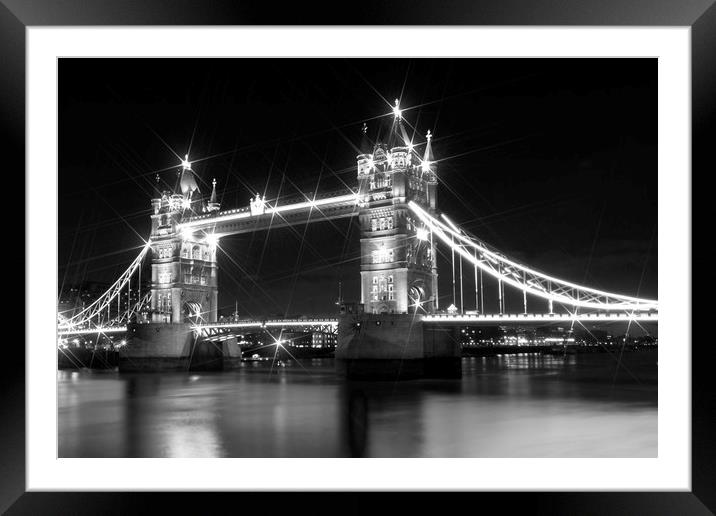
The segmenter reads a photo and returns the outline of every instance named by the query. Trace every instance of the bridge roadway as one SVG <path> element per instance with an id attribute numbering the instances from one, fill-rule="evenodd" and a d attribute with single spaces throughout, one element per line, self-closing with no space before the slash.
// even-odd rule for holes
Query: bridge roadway
<path id="1" fill-rule="evenodd" d="M 576 321 L 583 322 L 625 322 L 634 321 L 645 322 L 649 321 L 658 322 L 658 313 L 636 313 L 632 314 L 620 313 L 608 313 L 560 314 L 554 313 L 552 314 L 473 314 L 457 315 L 439 314 L 422 316 L 422 322 L 433 325 L 450 324 L 498 324 L 568 322 Z M 212 330 L 236 328 L 306 328 L 327 327 L 336 328 L 339 320 L 332 318 L 328 318 L 302 319 L 249 320 L 230 322 L 220 322 L 194 326 L 198 330 Z"/>
<path id="2" fill-rule="evenodd" d="M 359 197 L 350 188 L 317 195 L 313 200 L 303 200 L 295 198 L 281 205 L 277 201 L 273 206 L 267 201 L 263 208 L 255 209 L 248 207 L 223 211 L 191 217 L 178 225 L 179 229 L 210 231 L 218 237 L 230 235 L 290 226 L 309 222 L 316 222 L 332 220 L 359 215 Z"/>
<path id="3" fill-rule="evenodd" d="M 72 336 L 76 335 L 99 334 L 126 333 L 128 327 L 124 326 L 117 326 L 113 327 L 106 327 L 92 328 L 59 330 L 57 334 L 60 337 Z"/>
<path id="4" fill-rule="evenodd" d="M 480 323 L 511 323 L 530 322 L 539 323 L 564 321 L 565 322 L 575 321 L 586 322 L 649 321 L 658 321 L 658 313 L 610 313 L 605 312 L 601 313 L 567 314 L 548 313 L 544 314 L 473 314 L 457 315 L 439 314 L 423 316 L 423 322 L 436 324 L 447 323 L 459 324 Z"/>
<path id="5" fill-rule="evenodd" d="M 471 314 L 457 315 L 439 314 L 422 316 L 423 323 L 435 325 L 448 324 L 498 324 L 568 322 L 618 322 L 623 321 L 658 322 L 658 313 L 595 313 L 575 314 Z M 337 318 L 324 318 L 296 319 L 243 320 L 196 325 L 194 329 L 198 331 L 207 331 L 238 328 L 280 328 L 329 329 L 334 332 L 339 322 Z M 72 330 L 63 330 L 58 332 L 58 336 L 105 333 L 117 333 L 126 332 L 126 326 Z"/>

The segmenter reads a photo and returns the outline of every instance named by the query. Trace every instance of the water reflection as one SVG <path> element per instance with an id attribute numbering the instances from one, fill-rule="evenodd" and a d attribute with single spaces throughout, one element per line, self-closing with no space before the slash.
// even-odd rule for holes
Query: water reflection
<path id="1" fill-rule="evenodd" d="M 236 371 L 219 373 L 122 374 L 115 372 L 59 372 L 59 456 L 64 457 L 537 457 L 628 457 L 657 456 L 656 353 L 640 352 L 623 356 L 627 370 L 607 355 L 470 357 L 464 359 L 462 379 L 366 382 L 342 381 L 335 377 L 332 359 L 313 359 L 272 369 L 265 364 L 248 364 Z"/>
<path id="2" fill-rule="evenodd" d="M 367 398 L 363 390 L 358 388 L 349 391 L 348 401 L 347 422 L 348 429 L 347 433 L 350 452 L 351 457 L 363 457 L 366 449 L 368 424 L 368 413 Z"/>

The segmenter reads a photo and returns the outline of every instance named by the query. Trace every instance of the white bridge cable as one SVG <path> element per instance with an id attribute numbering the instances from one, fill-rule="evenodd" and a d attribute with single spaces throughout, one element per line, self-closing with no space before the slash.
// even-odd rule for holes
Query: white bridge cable
<path id="1" fill-rule="evenodd" d="M 148 292 L 141 298 L 129 309 L 124 313 L 123 312 L 117 320 L 117 324 L 121 324 L 130 322 L 135 314 L 141 313 L 142 308 L 150 303 L 151 299 L 151 292 L 152 291 Z"/>
<path id="2" fill-rule="evenodd" d="M 522 291 L 538 297 L 570 306 L 610 311 L 639 311 L 658 310 L 658 301 L 602 291 L 553 277 L 511 260 L 501 253 L 491 248 L 476 238 L 459 229 L 447 219 L 448 225 L 432 216 L 411 200 L 409 207 L 431 231 L 453 250 L 474 265 L 498 280 Z M 466 251 L 466 247 L 473 250 L 473 252 Z"/>
<path id="3" fill-rule="evenodd" d="M 141 265 L 144 258 L 151 246 L 151 242 L 149 239 L 138 255 L 120 277 L 98 298 L 91 304 L 75 315 L 70 318 L 58 319 L 58 325 L 60 329 L 68 329 L 83 325 L 91 321 L 96 318 L 99 321 L 104 311 L 121 293 L 124 288 L 129 282 L 132 276 L 138 269 Z"/>

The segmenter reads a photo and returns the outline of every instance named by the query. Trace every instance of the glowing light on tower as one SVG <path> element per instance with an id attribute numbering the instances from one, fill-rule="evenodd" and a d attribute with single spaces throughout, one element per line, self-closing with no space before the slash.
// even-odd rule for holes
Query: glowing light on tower
<path id="1" fill-rule="evenodd" d="M 395 105 L 393 108 L 393 113 L 396 118 L 401 118 L 402 116 L 402 111 L 399 106 L 399 100 L 397 99 L 395 99 Z"/>
<path id="2" fill-rule="evenodd" d="M 181 161 L 181 165 L 183 169 L 187 169 L 191 170 L 191 164 L 189 160 L 188 159 L 188 154 L 185 154 L 185 158 Z"/>
<path id="3" fill-rule="evenodd" d="M 219 237 L 217 235 L 212 233 L 213 234 L 207 234 L 205 238 L 206 243 L 211 247 L 216 247 L 219 241 Z"/>
<path id="4" fill-rule="evenodd" d="M 428 231 L 426 228 L 422 227 L 417 229 L 417 235 L 418 240 L 425 241 L 429 240 L 428 239 Z"/>

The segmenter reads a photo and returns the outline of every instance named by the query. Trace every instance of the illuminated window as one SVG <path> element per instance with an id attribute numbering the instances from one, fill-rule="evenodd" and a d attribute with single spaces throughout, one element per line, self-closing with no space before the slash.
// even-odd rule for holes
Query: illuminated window
<path id="1" fill-rule="evenodd" d="M 373 284 L 377 284 L 378 282 L 378 277 L 376 276 L 375 275 L 372 279 Z"/>
<path id="2" fill-rule="evenodd" d="M 380 230 L 385 230 L 387 226 L 386 225 L 386 219 L 384 218 L 380 218 Z"/>
<path id="3" fill-rule="evenodd" d="M 373 218 L 372 220 L 371 218 L 371 230 L 376 232 L 378 225 L 377 219 Z"/>
<path id="4" fill-rule="evenodd" d="M 393 276 L 391 275 L 389 276 L 388 277 L 388 283 L 393 283 Z"/>
<path id="5" fill-rule="evenodd" d="M 387 219 L 387 228 L 389 229 L 393 229 L 393 219 L 394 218 L 390 217 L 388 218 Z"/>
<path id="6" fill-rule="evenodd" d="M 201 251 L 199 246 L 194 246 L 192 250 L 192 259 L 199 260 L 201 259 Z"/>
<path id="7" fill-rule="evenodd" d="M 388 263 L 393 261 L 393 249 L 386 250 L 384 244 L 380 249 L 372 251 L 372 263 Z"/>

